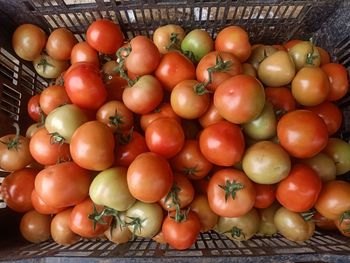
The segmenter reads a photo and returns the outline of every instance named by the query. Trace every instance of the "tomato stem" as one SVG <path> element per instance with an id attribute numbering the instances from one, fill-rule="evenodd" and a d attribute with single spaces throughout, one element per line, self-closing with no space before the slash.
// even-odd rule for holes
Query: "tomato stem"
<path id="1" fill-rule="evenodd" d="M 180 202 L 178 196 L 178 194 L 181 190 L 178 186 L 176 182 L 174 182 L 172 186 L 165 199 L 164 203 L 166 203 L 171 197 L 171 202 L 173 202 L 169 205 L 169 209 L 170 208 L 174 206 L 180 206 Z"/>
<path id="2" fill-rule="evenodd" d="M 49 63 L 46 58 L 42 58 L 38 64 L 37 65 L 38 69 L 41 65 L 43 68 L 43 72 L 45 73 L 48 66 L 55 68 L 55 66 Z"/>
<path id="3" fill-rule="evenodd" d="M 226 184 L 224 185 L 218 185 L 219 187 L 225 191 L 225 199 L 226 203 L 228 199 L 231 195 L 232 200 L 233 199 L 235 199 L 237 191 L 238 191 L 244 188 L 244 185 L 241 183 L 237 183 L 234 179 L 232 182 L 228 180 L 226 180 Z"/>
<path id="4" fill-rule="evenodd" d="M 126 222 L 126 225 L 131 226 L 133 226 L 132 236 L 132 240 L 134 240 L 136 235 L 137 230 L 140 234 L 142 229 L 142 223 L 147 219 L 142 219 L 142 220 L 138 217 L 127 217 L 132 220 L 130 222 Z"/>
<path id="5" fill-rule="evenodd" d="M 64 137 L 59 134 L 60 133 L 55 132 L 54 133 L 50 133 L 51 137 L 50 138 L 50 144 L 63 144 L 65 141 Z"/>
<path id="6" fill-rule="evenodd" d="M 198 170 L 197 166 L 193 167 L 187 167 L 182 170 L 182 172 L 186 175 L 194 175 L 200 171 Z"/>
<path id="7" fill-rule="evenodd" d="M 210 91 L 206 88 L 209 83 L 209 82 L 205 83 L 199 83 L 195 85 L 194 85 L 193 89 L 196 94 L 200 96 L 205 95 L 203 94 L 211 93 L 211 91 Z"/>
<path id="8" fill-rule="evenodd" d="M 132 127 L 128 132 L 127 134 L 124 134 L 117 132 L 117 138 L 118 142 L 122 145 L 127 145 L 132 140 L 133 136 L 134 127 Z"/>
<path id="9" fill-rule="evenodd" d="M 300 214 L 303 218 L 305 221 L 309 221 L 313 220 L 314 214 L 315 216 L 316 211 L 315 209 L 311 209 L 304 212 L 301 212 Z"/>
<path id="10" fill-rule="evenodd" d="M 120 76 L 128 82 L 128 86 L 133 86 L 137 81 L 137 79 L 135 80 L 130 79 L 128 75 L 127 76 L 127 71 L 125 68 L 125 58 L 129 56 L 129 55 L 132 50 L 130 45 L 127 47 L 123 47 L 118 50 L 116 54 L 119 61 L 119 65 L 117 69 L 117 74 L 118 72 Z M 127 53 L 124 55 L 122 55 L 123 52 Z"/>
<path id="11" fill-rule="evenodd" d="M 179 50 L 180 48 L 181 41 L 180 40 L 177 33 L 172 32 L 169 39 L 170 41 L 170 43 L 166 46 L 166 50 Z"/>
<path id="12" fill-rule="evenodd" d="M 314 55 L 314 42 L 313 38 L 310 38 L 309 43 L 310 41 L 312 49 L 311 52 L 308 53 L 306 59 L 306 64 L 309 65 L 314 65 L 314 60 L 319 57 L 318 55 Z"/>
<path id="13" fill-rule="evenodd" d="M 232 62 L 228 60 L 229 61 L 224 61 L 220 55 L 217 55 L 216 58 L 216 63 L 214 66 L 210 67 L 207 69 L 208 75 L 208 84 L 212 83 L 212 74 L 215 72 L 227 72 L 231 69 L 232 63 Z"/>
<path id="14" fill-rule="evenodd" d="M 241 231 L 243 230 L 237 227 L 238 226 L 233 226 L 230 230 L 223 232 L 223 234 L 230 233 L 231 236 L 234 240 L 236 236 L 238 238 L 242 236 L 245 238 L 245 235 L 243 231 Z"/>
<path id="15" fill-rule="evenodd" d="M 20 134 L 20 129 L 18 123 L 15 123 L 15 122 L 11 124 L 15 127 L 16 131 L 15 137 L 12 139 L 10 139 L 6 142 L 0 141 L 1 143 L 6 145 L 8 150 L 15 149 L 17 151 L 20 144 L 19 138 Z"/>
<path id="16" fill-rule="evenodd" d="M 194 53 L 192 51 L 186 50 L 188 51 L 185 51 L 182 53 L 194 63 L 196 63 L 196 59 Z"/>
<path id="17" fill-rule="evenodd" d="M 109 123 L 112 125 L 116 126 L 117 129 L 120 129 L 120 125 L 124 124 L 123 117 L 122 115 L 118 115 L 117 109 L 114 116 L 110 116 L 109 119 Z"/>
<path id="18" fill-rule="evenodd" d="M 94 203 L 93 206 L 93 213 L 92 213 L 88 215 L 88 219 L 92 220 L 93 222 L 93 227 L 94 231 L 96 229 L 96 225 L 97 223 L 102 224 L 106 224 L 108 223 L 103 220 L 103 217 L 108 216 L 112 216 L 116 219 L 118 223 L 122 223 L 121 219 L 120 218 L 120 212 L 112 208 L 106 207 L 99 213 Z"/>

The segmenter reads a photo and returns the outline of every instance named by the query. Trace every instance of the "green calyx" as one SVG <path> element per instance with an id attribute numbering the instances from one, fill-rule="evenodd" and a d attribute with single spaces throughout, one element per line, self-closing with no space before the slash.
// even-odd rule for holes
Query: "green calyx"
<path id="1" fill-rule="evenodd" d="M 225 199 L 226 203 L 229 197 L 230 197 L 234 200 L 238 191 L 243 189 L 244 187 L 245 186 L 241 183 L 237 183 L 234 179 L 233 181 L 226 180 L 226 181 L 225 185 L 218 185 L 219 187 L 225 191 Z"/>
<path id="2" fill-rule="evenodd" d="M 241 231 L 243 230 L 235 226 L 234 225 L 231 229 L 223 233 L 224 234 L 225 234 L 229 233 L 233 239 L 238 238 L 240 238 L 242 235 L 245 239 L 245 235 L 243 231 Z"/>
<path id="3" fill-rule="evenodd" d="M 166 50 L 170 51 L 171 50 L 179 50 L 180 48 L 181 41 L 178 37 L 178 34 L 173 32 L 172 32 L 169 39 L 170 41 L 170 43 L 166 46 Z"/>
<path id="4" fill-rule="evenodd" d="M 131 46 L 129 45 L 130 46 L 120 48 L 117 52 L 116 55 L 118 59 L 119 63 L 119 65 L 117 69 L 116 68 L 116 73 L 119 73 L 120 76 L 128 82 L 128 86 L 132 86 L 136 83 L 138 79 L 134 80 L 130 79 L 128 75 L 127 76 L 127 71 L 125 68 L 125 58 L 128 57 L 132 50 Z"/>

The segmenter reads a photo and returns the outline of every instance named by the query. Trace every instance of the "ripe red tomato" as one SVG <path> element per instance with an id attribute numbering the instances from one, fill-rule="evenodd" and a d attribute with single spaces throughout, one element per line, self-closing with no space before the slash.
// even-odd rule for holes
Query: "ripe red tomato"
<path id="1" fill-rule="evenodd" d="M 214 164 L 222 166 L 231 166 L 239 162 L 242 158 L 244 152 L 245 144 L 243 134 L 239 126 L 236 125 L 227 121 L 221 121 L 203 129 L 200 135 L 199 139 L 199 143 L 200 149 L 205 158 Z"/>
<path id="2" fill-rule="evenodd" d="M 172 185 L 173 181 L 173 176 L 171 168 L 169 164 L 166 159 L 159 155 L 151 152 L 147 152 L 139 155 L 130 165 L 127 172 L 127 181 L 130 192 L 135 198 L 143 202 L 150 203 L 157 202 L 164 196 L 168 193 Z"/>
<path id="3" fill-rule="evenodd" d="M 47 167 L 38 173 L 35 179 L 35 190 L 44 203 L 53 208 L 61 208 L 75 205 L 83 201 L 88 195 L 91 178 L 90 173 L 73 162 L 67 162 Z"/>
<path id="4" fill-rule="evenodd" d="M 41 117 L 41 110 L 39 100 L 40 102 L 40 94 L 37 94 L 33 96 L 29 99 L 27 106 L 27 110 L 30 117 L 30 118 L 36 122 L 39 122 Z"/>
<path id="5" fill-rule="evenodd" d="M 70 146 L 70 150 L 72 158 L 79 166 L 89 170 L 100 171 L 106 169 L 112 165 L 114 161 L 114 152 L 115 140 L 112 132 L 110 128 L 105 124 L 98 121 L 91 121 L 86 123 L 85 123 L 76 129 L 71 139 Z"/>
<path id="6" fill-rule="evenodd" d="M 127 81 L 118 75 L 112 75 L 109 80 L 105 80 L 105 87 L 107 91 L 107 101 L 117 100 L 121 101 L 122 99 L 122 95 L 124 91 L 124 89 L 128 87 L 128 85 Z"/>
<path id="7" fill-rule="evenodd" d="M 56 85 L 52 85 L 43 90 L 41 94 L 40 95 L 40 101 L 39 99 L 40 106 L 43 112 L 47 115 L 53 110 L 56 108 L 65 104 L 70 104 L 71 102 L 66 91 L 64 87 Z"/>
<path id="8" fill-rule="evenodd" d="M 159 118 L 148 125 L 145 132 L 145 137 L 146 143 L 150 151 L 161 155 L 166 158 L 170 158 L 174 156 L 179 153 L 183 146 L 185 141 L 185 137 L 184 132 L 182 127 L 175 119 L 171 118 Z"/>
<path id="9" fill-rule="evenodd" d="M 35 243 L 40 243 L 46 241 L 50 238 L 50 232 L 51 216 L 47 215 L 44 215 L 40 214 L 34 210 L 31 210 L 24 214 L 21 220 L 20 225 L 20 231 L 23 237 L 30 242 Z"/>
<path id="10" fill-rule="evenodd" d="M 78 42 L 73 33 L 67 29 L 65 28 L 58 28 L 54 30 L 53 30 L 49 36 L 46 43 L 46 50 L 49 56 L 50 56 L 54 59 L 59 60 L 66 60 L 70 59 L 72 49 L 77 42 Z"/>
<path id="11" fill-rule="evenodd" d="M 23 168 L 25 169 L 18 170 L 5 177 L 1 185 L 0 192 L 4 200 L 8 207 L 17 212 L 27 212 L 33 208 L 31 200 L 31 194 L 34 188 L 34 184 L 35 178 L 38 172 L 38 170 L 30 168 Z"/>
<path id="12" fill-rule="evenodd" d="M 277 135 L 281 145 L 292 156 L 300 158 L 308 158 L 313 156 L 320 152 L 324 148 L 326 147 L 328 140 L 328 134 L 327 127 L 323 120 L 316 114 L 307 110 L 295 110 L 284 115 L 279 121 L 277 127 Z"/>
<path id="13" fill-rule="evenodd" d="M 75 64 L 67 70 L 67 72 L 64 76 L 65 89 L 71 101 L 76 105 L 82 108 L 88 109 L 92 109 L 97 110 L 105 101 L 107 97 L 107 92 L 104 85 L 99 72 L 98 68 L 94 64 L 81 62 Z"/>
<path id="14" fill-rule="evenodd" d="M 330 56 L 328 52 L 324 49 L 321 47 L 317 47 L 318 51 L 320 55 L 321 62 L 320 66 L 322 66 L 326 64 L 330 63 Z"/>
<path id="15" fill-rule="evenodd" d="M 316 172 L 312 168 L 305 164 L 295 164 L 292 168 L 288 176 L 279 183 L 277 188 L 276 195 L 277 200 L 286 208 L 294 212 L 304 212 L 312 208 L 316 202 L 320 192 L 322 188 L 322 182 L 320 178 Z"/>
<path id="16" fill-rule="evenodd" d="M 97 51 L 91 47 L 88 43 L 83 41 L 78 43 L 72 48 L 70 57 L 71 61 L 71 65 L 72 64 L 79 62 L 87 62 L 95 64 L 97 66 L 99 66 L 99 59 Z"/>
<path id="17" fill-rule="evenodd" d="M 205 128 L 211 125 L 220 121 L 224 120 L 223 118 L 218 111 L 214 104 L 212 99 L 209 101 L 211 101 L 209 106 L 206 112 L 198 119 L 200 124 L 203 128 Z"/>
<path id="18" fill-rule="evenodd" d="M 256 193 L 256 197 L 254 205 L 255 208 L 263 209 L 268 207 L 275 201 L 276 197 L 276 187 L 275 185 L 267 184 L 263 184 L 253 183 L 255 188 Z"/>
<path id="19" fill-rule="evenodd" d="M 248 122 L 258 117 L 264 107 L 265 101 L 265 95 L 263 86 L 255 77 L 244 75 L 237 75 L 225 81 L 218 86 L 214 94 L 214 104 L 222 117 L 233 123 L 240 124 Z"/>
<path id="20" fill-rule="evenodd" d="M 196 213 L 192 211 L 189 211 L 183 220 L 178 222 L 174 218 L 175 212 L 170 213 L 165 219 L 162 226 L 162 230 L 164 237 L 165 241 L 171 246 L 179 250 L 184 250 L 190 248 L 195 242 L 200 231 L 200 222 L 198 217 Z"/>
<path id="21" fill-rule="evenodd" d="M 154 73 L 154 74 L 161 83 L 166 90 L 170 91 L 179 83 L 185 80 L 195 79 L 196 75 L 196 71 L 194 66 L 191 60 L 190 60 L 185 56 L 181 53 L 177 51 L 170 51 L 162 56 L 161 60 L 157 68 Z"/>
<path id="22" fill-rule="evenodd" d="M 38 213 L 43 214 L 47 214 L 51 215 L 52 214 L 56 214 L 63 210 L 65 208 L 54 208 L 50 206 L 47 205 L 41 198 L 34 189 L 31 194 L 31 200 L 33 207 Z"/>
<path id="23" fill-rule="evenodd" d="M 295 99 L 292 94 L 290 89 L 286 87 L 266 87 L 265 90 L 266 100 L 271 102 L 275 110 L 282 110 L 287 112 L 292 111 L 296 109 L 296 103 Z"/>
<path id="24" fill-rule="evenodd" d="M 323 64 L 322 69 L 327 73 L 330 84 L 330 91 L 327 99 L 331 101 L 335 101 L 340 99 L 346 95 L 348 91 L 349 87 L 348 75 L 347 70 L 343 65 L 336 63 L 330 63 L 328 64 L 324 65 Z"/>
<path id="25" fill-rule="evenodd" d="M 70 208 L 58 213 L 52 218 L 51 225 L 50 230 L 51 228 L 51 235 L 53 240 L 57 243 L 61 245 L 65 245 L 65 246 L 74 244 L 78 242 L 81 238 L 81 237 L 70 230 L 69 225 L 70 217 L 72 210 L 72 208 Z"/>
<path id="26" fill-rule="evenodd" d="M 208 187 L 208 199 L 210 208 L 218 215 L 224 217 L 238 217 L 242 216 L 248 212 L 253 208 L 255 202 L 256 194 L 255 189 L 253 184 L 244 172 L 237 170 L 228 168 L 217 171 L 210 179 Z"/>
<path id="27" fill-rule="evenodd" d="M 106 19 L 100 19 L 102 20 L 97 20 L 92 23 L 88 28 L 86 34 L 87 43 L 96 50 L 105 54 L 114 54 L 122 46 L 124 39 L 120 27 L 111 21 Z"/>

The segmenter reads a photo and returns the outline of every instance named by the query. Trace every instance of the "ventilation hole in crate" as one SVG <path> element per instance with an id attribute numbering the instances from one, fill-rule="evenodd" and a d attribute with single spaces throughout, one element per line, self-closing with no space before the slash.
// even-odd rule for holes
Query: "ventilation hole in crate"
<path id="1" fill-rule="evenodd" d="M 59 14 L 60 17 L 66 26 L 67 27 L 72 27 L 73 25 L 70 20 L 68 16 L 65 14 Z"/>
<path id="2" fill-rule="evenodd" d="M 284 14 L 283 18 L 287 18 L 286 19 L 290 18 L 295 9 L 295 6 L 289 6 Z"/>
<path id="3" fill-rule="evenodd" d="M 34 93 L 34 81 L 35 73 L 25 65 L 22 65 L 22 68 L 20 76 L 21 83 L 20 84 L 28 94 L 33 95 Z"/>
<path id="4" fill-rule="evenodd" d="M 18 81 L 18 73 L 19 69 L 18 65 L 19 61 L 8 52 L 5 49 L 1 48 L 0 57 L 0 75 L 2 76 L 10 82 L 11 82 L 15 85 L 17 85 Z"/>
<path id="5" fill-rule="evenodd" d="M 84 12 L 84 16 L 85 18 L 88 22 L 88 24 L 90 24 L 95 21 L 94 20 L 92 13 L 88 12 Z"/>
<path id="6" fill-rule="evenodd" d="M 135 15 L 133 10 L 127 10 L 127 17 L 128 23 L 136 23 L 136 20 Z"/>
<path id="7" fill-rule="evenodd" d="M 50 0 L 51 5 L 54 6 L 58 6 L 58 4 L 56 0 Z"/>
<path id="8" fill-rule="evenodd" d="M 56 21 L 56 25 L 57 23 L 59 27 L 67 27 L 66 23 L 63 21 L 59 15 L 54 14 L 53 16 L 52 14 L 53 19 Z"/>
<path id="9" fill-rule="evenodd" d="M 88 25 L 89 22 L 88 22 L 82 13 L 76 13 L 76 16 L 79 20 L 82 26 L 83 25 L 85 26 Z"/>
<path id="10" fill-rule="evenodd" d="M 2 87 L 2 91 L 0 103 L 0 109 L 4 111 L 7 116 L 16 121 L 20 120 L 19 119 L 20 107 L 21 95 L 22 94 L 17 91 L 9 86 L 3 83 Z"/>
<path id="11" fill-rule="evenodd" d="M 96 0 L 64 0 L 65 4 L 68 5 L 86 4 L 96 3 Z"/>
<path id="12" fill-rule="evenodd" d="M 50 27 L 54 29 L 59 27 L 57 25 L 52 18 L 48 15 L 44 15 L 45 20 L 49 23 Z"/>
<path id="13" fill-rule="evenodd" d="M 79 27 L 81 26 L 80 20 L 79 22 L 75 14 L 71 13 L 69 13 L 67 14 L 70 19 L 70 20 L 73 24 L 74 26 Z"/>
<path id="14" fill-rule="evenodd" d="M 77 42 L 81 42 L 85 41 L 85 34 L 74 34 L 75 38 L 79 41 Z"/>
<path id="15" fill-rule="evenodd" d="M 142 10 L 138 9 L 135 9 L 135 10 L 136 19 L 137 23 L 141 24 L 139 23 L 145 23 L 143 15 Z"/>
<path id="16" fill-rule="evenodd" d="M 117 18 L 116 13 L 116 12 L 111 10 L 110 9 L 109 14 L 110 19 L 111 19 L 116 23 L 118 24 L 119 23 Z"/>
<path id="17" fill-rule="evenodd" d="M 104 17 L 102 13 L 105 13 L 105 11 L 97 12 L 99 11 L 92 11 L 91 13 L 94 20 L 96 20 L 100 19 Z"/>
<path id="18" fill-rule="evenodd" d="M 166 20 L 168 19 L 168 13 L 166 8 L 162 8 L 161 7 L 160 12 L 161 19 Z"/>
<path id="19" fill-rule="evenodd" d="M 213 21 L 217 19 L 217 14 L 218 10 L 217 7 L 211 7 L 209 10 L 209 20 Z"/>
<path id="20" fill-rule="evenodd" d="M 297 5 L 291 17 L 292 18 L 297 18 L 300 14 L 304 7 L 305 6 L 299 5 L 298 7 Z"/>

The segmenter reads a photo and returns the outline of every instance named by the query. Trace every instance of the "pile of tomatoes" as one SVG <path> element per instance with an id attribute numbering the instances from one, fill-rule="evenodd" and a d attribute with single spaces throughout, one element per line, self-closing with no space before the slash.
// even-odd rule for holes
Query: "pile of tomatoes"
<path id="1" fill-rule="evenodd" d="M 336 137 L 342 122 L 342 113 L 335 103 L 348 93 L 348 73 L 342 65 L 330 62 L 329 54 L 311 41 L 292 40 L 282 45 L 251 45 L 246 31 L 238 26 L 229 26 L 221 30 L 214 41 L 205 30 L 196 29 L 186 34 L 179 25 L 167 25 L 160 27 L 154 32 L 152 40 L 144 36 L 137 36 L 125 43 L 119 26 L 108 20 L 97 20 L 90 25 L 86 33 L 86 42 L 77 42 L 73 34 L 65 28 L 56 29 L 47 37 L 43 30 L 34 25 L 28 24 L 18 27 L 13 36 L 13 48 L 19 57 L 32 63 L 38 74 L 54 80 L 42 93 L 32 97 L 28 104 L 28 113 L 35 122 L 27 131 L 26 137 L 14 133 L 0 138 L 0 168 L 10 172 L 1 185 L 1 193 L 8 206 L 15 211 L 25 213 L 19 226 L 23 237 L 32 242 L 40 242 L 51 238 L 59 244 L 73 244 L 81 238 L 97 238 L 104 235 L 113 242 L 120 243 L 126 242 L 137 236 L 150 238 L 178 249 L 186 249 L 192 246 L 201 231 L 214 230 L 236 241 L 246 240 L 255 235 L 272 235 L 278 233 L 293 241 L 304 241 L 312 236 L 316 226 L 327 229 L 338 229 L 344 235 L 350 234 L 350 183 L 336 178 L 350 170 L 350 144 Z"/>

